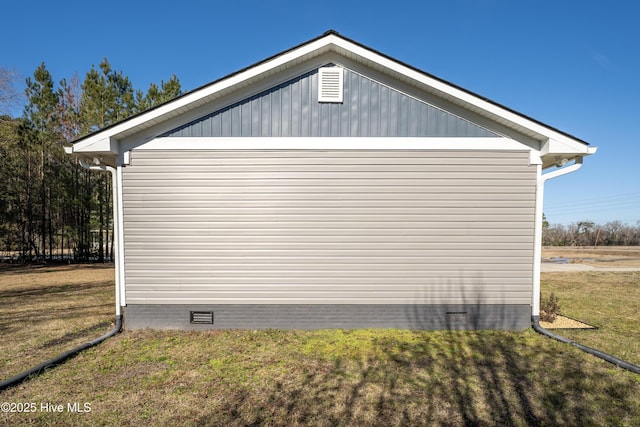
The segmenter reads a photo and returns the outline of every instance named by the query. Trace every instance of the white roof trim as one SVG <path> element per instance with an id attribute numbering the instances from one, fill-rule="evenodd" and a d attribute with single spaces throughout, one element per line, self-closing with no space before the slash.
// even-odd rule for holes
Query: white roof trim
<path id="1" fill-rule="evenodd" d="M 558 154 L 580 154 L 589 155 L 595 153 L 598 147 L 582 146 L 584 147 L 576 147 L 575 144 L 567 143 L 567 140 L 550 138 L 542 145 L 542 147 L 540 151 L 541 155 Z"/>
<path id="2" fill-rule="evenodd" d="M 136 147 L 134 151 L 143 150 L 323 150 L 327 149 L 336 150 L 480 150 L 509 151 L 532 151 L 531 148 L 513 139 L 490 137 L 483 138 L 445 137 L 426 138 L 408 137 L 391 138 L 385 137 L 368 138 L 352 137 L 290 137 L 286 138 L 272 137 L 262 138 L 240 137 L 165 137 L 154 139 Z"/>
<path id="3" fill-rule="evenodd" d="M 594 149 L 579 141 L 500 106 L 423 73 L 341 37 L 334 33 L 329 33 L 324 36 L 260 63 L 252 67 L 189 93 L 175 100 L 79 140 L 73 147 L 73 153 L 92 152 L 118 152 L 117 139 L 138 127 L 151 123 L 157 123 L 201 105 L 209 98 L 225 90 L 252 79 L 272 74 L 277 69 L 305 58 L 319 55 L 332 50 L 343 54 L 347 53 L 378 65 L 381 68 L 397 73 L 422 84 L 442 96 L 454 98 L 456 102 L 484 112 L 496 120 L 505 121 L 529 130 L 546 138 L 546 154 L 555 154 L 559 151 L 587 155 L 592 153 Z"/>

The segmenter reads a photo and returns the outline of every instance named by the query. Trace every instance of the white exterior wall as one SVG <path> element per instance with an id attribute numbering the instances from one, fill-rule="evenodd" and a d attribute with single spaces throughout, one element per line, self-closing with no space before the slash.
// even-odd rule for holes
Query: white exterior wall
<path id="1" fill-rule="evenodd" d="M 132 150 L 129 165 L 123 168 L 123 195 L 127 304 L 496 304 L 531 305 L 532 285 L 536 165 L 530 165 L 529 151 L 459 150 L 155 150 Z"/>

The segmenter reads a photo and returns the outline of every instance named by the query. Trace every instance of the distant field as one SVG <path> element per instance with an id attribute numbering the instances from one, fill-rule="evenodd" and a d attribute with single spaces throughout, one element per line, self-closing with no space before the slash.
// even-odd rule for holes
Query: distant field
<path id="1" fill-rule="evenodd" d="M 146 331 L 124 332 L 32 380 L 0 393 L 1 402 L 37 404 L 35 413 L 0 413 L 0 425 L 362 425 L 640 425 L 640 377 L 529 330 L 518 332 L 479 331 L 475 332 L 380 330 L 262 331 L 220 331 L 204 332 Z M 7 269 L 0 273 L 0 370 L 3 379 L 106 331 L 113 319 L 113 268 L 88 266 Z M 543 294 L 553 291 L 559 296 L 565 314 L 586 320 L 600 329 L 573 333 L 573 337 L 640 364 L 640 327 L 637 316 L 640 306 L 640 273 L 594 273 L 543 273 Z M 45 403 L 64 406 L 63 413 L 41 410 Z M 90 412 L 76 413 L 71 410 L 87 403 Z"/>
<path id="2" fill-rule="evenodd" d="M 582 263 L 599 267 L 640 267 L 640 246 L 602 246 L 594 247 L 590 246 L 584 247 L 562 247 L 550 246 L 543 248 L 542 255 L 543 259 L 556 258 L 570 258 L 569 262 Z"/>

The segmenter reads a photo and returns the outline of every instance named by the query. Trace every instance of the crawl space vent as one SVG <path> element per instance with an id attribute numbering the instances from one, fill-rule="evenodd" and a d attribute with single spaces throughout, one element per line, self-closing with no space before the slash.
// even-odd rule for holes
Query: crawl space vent
<path id="1" fill-rule="evenodd" d="M 343 69 L 339 67 L 324 67 L 319 69 L 319 85 L 318 102 L 343 103 Z"/>
<path id="2" fill-rule="evenodd" d="M 190 324 L 213 324 L 214 317 L 213 316 L 213 312 L 191 311 L 190 314 Z"/>

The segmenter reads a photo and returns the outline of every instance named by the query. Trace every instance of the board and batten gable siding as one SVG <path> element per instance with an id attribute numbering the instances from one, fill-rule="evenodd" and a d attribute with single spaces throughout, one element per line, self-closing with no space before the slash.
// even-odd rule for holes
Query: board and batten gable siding
<path id="1" fill-rule="evenodd" d="M 531 300 L 536 165 L 529 165 L 529 151 L 400 150 L 132 150 L 130 164 L 123 168 L 123 195 L 127 305 L 132 306 L 173 304 L 298 305 L 375 305 L 412 304 L 507 305 L 529 307 Z"/>
<path id="2" fill-rule="evenodd" d="M 495 133 L 471 122 L 348 69 L 344 68 L 344 99 L 342 103 L 318 103 L 318 70 L 307 73 L 254 96 L 238 102 L 167 132 L 162 136 L 173 137 L 499 137 Z"/>

